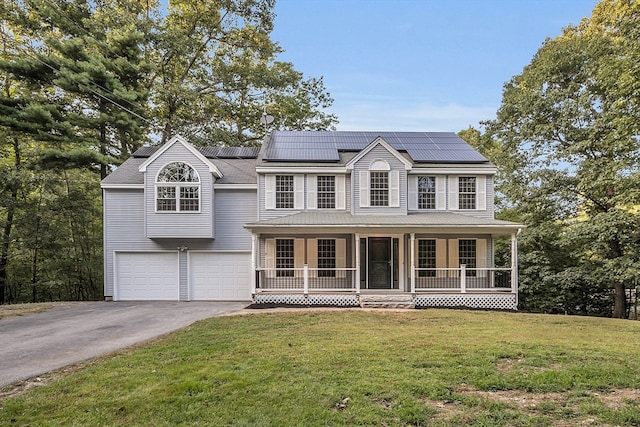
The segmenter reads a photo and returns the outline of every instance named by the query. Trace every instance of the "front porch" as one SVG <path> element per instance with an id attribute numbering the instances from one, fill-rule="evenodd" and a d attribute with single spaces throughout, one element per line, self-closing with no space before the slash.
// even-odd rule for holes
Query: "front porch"
<path id="1" fill-rule="evenodd" d="M 262 222 L 246 228 L 252 228 L 252 293 L 255 304 L 269 304 L 315 306 L 362 306 L 377 300 L 420 307 L 462 307 L 484 309 L 517 310 L 517 234 L 520 229 L 509 223 L 450 214 L 358 218 L 347 214 L 335 215 L 339 219 L 306 213 Z M 305 224 L 292 224 L 293 220 L 303 220 Z"/>

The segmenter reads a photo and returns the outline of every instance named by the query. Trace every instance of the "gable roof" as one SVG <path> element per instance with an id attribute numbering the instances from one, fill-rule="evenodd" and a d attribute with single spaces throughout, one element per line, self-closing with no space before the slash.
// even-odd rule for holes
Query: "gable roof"
<path id="1" fill-rule="evenodd" d="M 414 163 L 489 163 L 488 160 L 456 134 L 452 132 L 374 132 L 352 131 L 274 131 L 265 139 L 262 157 L 262 162 L 299 162 L 322 163 L 339 163 L 342 157 L 340 153 L 351 152 L 359 152 L 365 149 L 376 139 L 381 138 L 398 152 L 407 154 Z"/>
<path id="2" fill-rule="evenodd" d="M 222 176 L 215 183 L 220 184 L 250 184 L 254 185 L 258 182 L 255 167 L 255 160 L 259 153 L 260 147 L 198 147 L 194 148 L 211 163 L 215 166 Z M 111 187 L 116 188 L 124 186 L 141 186 L 144 182 L 144 174 L 140 170 L 142 165 L 149 162 L 150 157 L 157 158 L 159 150 L 163 150 L 164 146 L 144 146 L 140 148 L 128 159 L 115 170 L 102 180 L 102 187 L 107 188 Z"/>
<path id="3" fill-rule="evenodd" d="M 145 172 L 148 165 L 154 161 L 171 147 L 177 143 L 181 144 L 209 168 L 209 172 L 218 178 L 222 178 L 222 174 L 219 169 L 192 145 L 187 142 L 184 138 L 179 135 L 176 135 L 163 145 L 143 163 L 139 167 L 139 172 Z"/>
<path id="4" fill-rule="evenodd" d="M 347 169 L 353 169 L 355 163 L 357 162 L 372 150 L 376 146 L 380 145 L 384 148 L 401 162 L 402 162 L 407 170 L 411 169 L 412 165 L 410 161 L 405 158 L 394 148 L 388 144 L 385 140 L 378 136 L 371 144 L 361 151 L 352 159 L 346 164 Z"/>

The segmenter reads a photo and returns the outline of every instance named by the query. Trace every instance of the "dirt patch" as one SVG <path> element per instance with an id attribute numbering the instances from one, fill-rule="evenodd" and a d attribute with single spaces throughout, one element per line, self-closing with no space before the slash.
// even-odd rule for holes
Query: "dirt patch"
<path id="1" fill-rule="evenodd" d="M 566 427 L 571 426 L 603 426 L 602 422 L 590 414 L 585 414 L 580 405 L 586 401 L 596 401 L 609 408 L 616 410 L 622 409 L 626 406 L 640 406 L 640 389 L 615 389 L 605 392 L 585 392 L 584 395 L 574 396 L 567 392 L 534 393 L 516 390 L 482 391 L 467 385 L 462 385 L 453 390 L 457 395 L 478 397 L 487 403 L 501 403 L 517 411 L 530 416 L 548 415 L 554 419 L 554 426 Z M 425 404 L 438 411 L 437 419 L 444 421 L 457 417 L 463 417 L 468 413 L 461 401 L 425 401 Z M 572 413 L 571 419 L 563 419 L 566 413 Z"/>
<path id="2" fill-rule="evenodd" d="M 526 358 L 522 355 L 515 359 L 513 358 L 503 358 L 499 359 L 496 363 L 496 369 L 500 372 L 504 373 L 519 372 L 542 372 L 550 370 L 556 371 L 561 369 L 563 367 L 559 364 L 553 364 L 549 366 L 545 367 L 541 367 L 531 366 L 526 365 Z"/>
<path id="3" fill-rule="evenodd" d="M 94 303 L 95 301 L 89 302 L 54 302 L 32 303 L 0 305 L 0 319 L 38 313 L 55 308 L 66 307 L 76 305 Z"/>

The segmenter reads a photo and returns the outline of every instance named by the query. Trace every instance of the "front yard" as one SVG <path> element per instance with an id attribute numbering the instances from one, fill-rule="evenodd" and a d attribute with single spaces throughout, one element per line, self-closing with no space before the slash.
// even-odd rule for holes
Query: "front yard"
<path id="1" fill-rule="evenodd" d="M 640 425 L 640 323 L 608 319 L 454 310 L 370 311 L 347 309 L 270 312 L 211 319 L 148 344 L 108 356 L 48 384 L 0 401 L 0 425 L 278 425 L 390 425 L 462 425 L 507 426 Z"/>

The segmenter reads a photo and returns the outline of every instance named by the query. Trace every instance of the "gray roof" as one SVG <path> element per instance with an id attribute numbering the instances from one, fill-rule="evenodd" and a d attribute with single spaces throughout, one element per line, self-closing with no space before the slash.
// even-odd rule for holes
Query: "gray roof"
<path id="1" fill-rule="evenodd" d="M 493 219 L 481 218 L 449 212 L 434 212 L 404 215 L 353 215 L 347 212 L 306 211 L 290 215 L 246 224 L 245 227 L 251 229 L 259 228 L 263 229 L 270 228 L 345 228 L 362 227 L 369 228 L 374 227 L 383 228 L 442 229 L 448 227 L 467 227 L 473 229 L 490 229 L 495 231 L 500 230 L 512 232 L 525 226 L 511 222 Z"/>
<path id="2" fill-rule="evenodd" d="M 256 159 L 260 151 L 260 147 L 229 147 L 210 146 L 206 147 L 194 147 L 206 157 L 212 159 L 216 158 L 227 159 L 241 158 L 244 159 Z M 134 157 L 145 158 L 151 157 L 161 146 L 143 146 L 131 155 Z"/>
<path id="3" fill-rule="evenodd" d="M 222 178 L 217 180 L 216 183 L 221 184 L 257 184 L 257 176 L 255 168 L 255 158 L 246 159 L 242 158 L 209 158 L 210 161 L 217 166 L 223 176 Z M 139 168 L 155 150 L 145 157 L 131 157 L 122 164 L 102 181 L 103 184 L 111 185 L 140 184 L 144 183 L 143 173 L 139 172 Z"/>
<path id="4" fill-rule="evenodd" d="M 407 153 L 414 163 L 487 163 L 489 161 L 453 132 L 374 132 L 352 131 L 273 131 L 266 141 L 264 152 L 262 156 L 262 161 L 273 162 L 310 162 L 339 163 L 341 159 L 340 152 L 359 152 L 380 137 L 401 153 Z"/>

